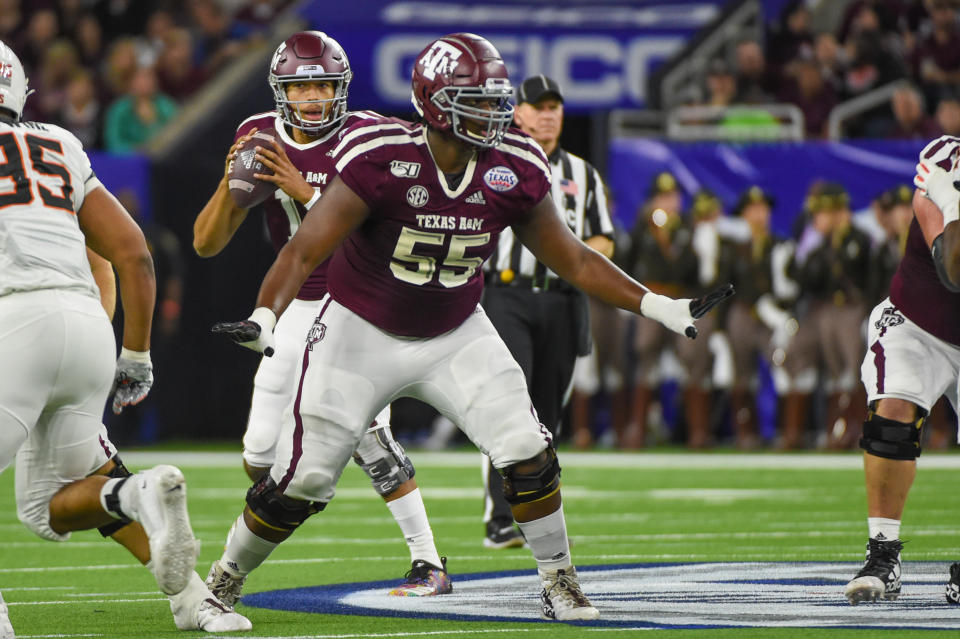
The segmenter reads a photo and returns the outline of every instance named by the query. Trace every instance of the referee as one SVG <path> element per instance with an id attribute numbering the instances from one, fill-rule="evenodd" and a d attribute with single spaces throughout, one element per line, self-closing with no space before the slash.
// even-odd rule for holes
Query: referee
<path id="1" fill-rule="evenodd" d="M 590 352 L 589 312 L 586 296 L 559 278 L 542 264 L 519 242 L 508 227 L 500 236 L 497 248 L 486 264 L 486 282 L 483 307 L 524 373 L 531 397 L 541 423 L 549 429 L 555 440 L 559 437 L 561 412 L 568 395 L 576 357 Z M 605 190 L 598 172 L 586 161 L 561 149 L 558 144 L 563 121 L 563 99 L 559 84 L 542 74 L 527 79 L 519 86 L 515 123 L 538 142 L 548 157 L 552 174 L 552 197 L 558 213 L 576 235 L 593 248 L 608 257 L 613 255 L 613 227 L 607 207 Z M 484 465 L 486 548 L 504 548 L 521 546 L 525 543 L 514 525 L 509 505 L 503 497 L 502 479 L 487 460 Z"/>

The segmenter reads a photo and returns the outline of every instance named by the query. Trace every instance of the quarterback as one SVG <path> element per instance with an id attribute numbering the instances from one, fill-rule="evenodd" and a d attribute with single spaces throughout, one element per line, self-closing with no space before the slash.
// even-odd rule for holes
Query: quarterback
<path id="1" fill-rule="evenodd" d="M 271 241 L 278 252 L 296 232 L 307 209 L 316 202 L 337 171 L 329 152 L 339 143 L 343 130 L 355 124 L 373 121 L 379 114 L 347 111 L 347 93 L 352 74 L 346 53 L 334 39 L 317 30 L 296 33 L 278 46 L 267 77 L 277 105 L 275 111 L 253 115 L 241 123 L 227 157 L 225 175 L 194 223 L 194 248 L 200 256 L 216 255 L 226 246 L 249 212 L 236 204 L 229 190 L 229 167 L 257 131 L 274 128 L 276 136 L 271 149 L 262 147 L 256 152 L 270 173 L 257 174 L 259 179 L 276 185 L 276 191 L 262 205 Z M 411 554 L 412 566 L 404 582 L 390 593 L 395 595 L 418 596 L 445 594 L 452 590 L 444 559 L 438 554 L 411 460 L 391 434 L 389 405 L 368 421 L 369 427 L 353 455 L 355 462 L 366 472 L 400 527 Z M 277 343 L 274 356 L 263 358 L 257 372 L 243 447 L 243 466 L 253 482 L 265 476 L 274 462 L 283 413 L 293 398 L 302 346 L 327 291 L 327 263 L 323 262 L 311 272 L 276 324 L 273 335 Z M 239 580 L 227 577 L 218 563 L 213 563 L 207 585 L 224 601 L 232 606 L 239 593 Z"/>
<path id="2" fill-rule="evenodd" d="M 241 577 L 254 569 L 308 517 L 325 508 L 334 495 L 336 482 L 371 420 L 393 399 L 406 396 L 425 400 L 460 427 L 503 475 L 505 496 L 535 558 L 540 577 L 542 617 L 563 621 L 596 619 L 599 613 L 582 591 L 571 557 L 561 501 L 560 466 L 548 431 L 536 418 L 521 369 L 478 304 L 483 284 L 481 266 L 494 250 L 499 232 L 509 226 L 538 259 L 573 284 L 607 302 L 657 319 L 679 333 L 695 334 L 694 319 L 726 294 L 699 301 L 675 300 L 650 293 L 573 235 L 557 214 L 550 195 L 550 168 L 537 142 L 517 129 L 511 129 L 513 90 L 500 54 L 486 39 L 461 32 L 432 41 L 415 59 L 411 99 L 422 121 L 415 123 L 389 119 L 358 123 L 344 133 L 332 154 L 338 174 L 267 273 L 250 320 L 216 325 L 215 330 L 259 352 L 272 346 L 275 317 L 284 311 L 314 267 L 330 257 L 327 294 L 303 345 L 295 398 L 285 417 L 275 462 L 268 474 L 250 490 L 242 518 L 220 561 Z"/>

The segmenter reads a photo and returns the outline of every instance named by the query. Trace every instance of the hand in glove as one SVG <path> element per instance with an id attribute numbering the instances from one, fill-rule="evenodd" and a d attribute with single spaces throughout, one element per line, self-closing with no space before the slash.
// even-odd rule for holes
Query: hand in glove
<path id="1" fill-rule="evenodd" d="M 951 138 L 940 138 L 927 145 L 921 153 L 920 162 L 916 165 L 915 186 L 940 209 L 944 217 L 944 225 L 960 218 L 960 176 L 956 167 L 960 161 L 960 146 Z"/>
<path id="2" fill-rule="evenodd" d="M 117 362 L 115 378 L 112 390 L 114 394 L 112 409 L 115 414 L 120 414 L 123 407 L 137 404 L 146 397 L 153 383 L 152 365 L 149 351 L 142 352 L 134 351 L 123 348 Z"/>
<path id="3" fill-rule="evenodd" d="M 221 322 L 214 325 L 211 330 L 214 334 L 222 334 L 241 346 L 264 354 L 269 357 L 273 355 L 275 344 L 273 334 L 273 330 L 276 323 L 276 317 L 272 310 L 265 307 L 257 307 L 247 320 L 236 322 Z"/>
<path id="4" fill-rule="evenodd" d="M 649 292 L 642 297 L 640 310 L 642 315 L 659 322 L 672 331 L 686 336 L 692 339 L 698 335 L 694 324 L 695 320 L 701 318 L 716 305 L 734 294 L 734 288 L 730 283 L 704 296 L 694 299 L 675 299 Z"/>

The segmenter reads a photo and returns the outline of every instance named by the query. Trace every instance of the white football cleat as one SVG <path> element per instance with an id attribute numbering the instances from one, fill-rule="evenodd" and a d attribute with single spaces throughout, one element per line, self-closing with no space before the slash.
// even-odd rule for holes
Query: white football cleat
<path id="1" fill-rule="evenodd" d="M 182 592 L 170 597 L 170 604 L 178 630 L 202 630 L 208 632 L 233 632 L 251 630 L 253 625 L 248 619 L 217 599 L 207 588 L 196 573 L 191 572 L 191 578 L 187 586 Z"/>
<path id="2" fill-rule="evenodd" d="M 187 509 L 185 480 L 180 470 L 170 465 L 160 465 L 133 475 L 128 481 L 134 482 L 135 489 L 128 503 L 123 504 L 124 512 L 143 526 L 149 539 L 151 559 L 148 565 L 162 591 L 169 595 L 182 591 L 188 582 L 196 564 L 197 547 L 190 524 Z"/>
<path id="3" fill-rule="evenodd" d="M 15 639 L 15 636 L 13 628 L 9 618 L 8 609 L 6 604 L 2 597 L 2 593 L 0 593 L 0 639 Z"/>
<path id="4" fill-rule="evenodd" d="M 235 606 L 237 601 L 240 599 L 243 586 L 246 578 L 233 575 L 223 569 L 219 560 L 213 563 L 206 579 L 206 586 L 220 601 L 228 606 Z"/>
<path id="5" fill-rule="evenodd" d="M 541 593 L 542 615 L 544 619 L 561 621 L 592 620 L 599 618 L 599 612 L 590 602 L 580 588 L 575 568 L 571 566 L 570 568 L 550 571 L 541 571 L 540 576 L 543 589 Z"/>

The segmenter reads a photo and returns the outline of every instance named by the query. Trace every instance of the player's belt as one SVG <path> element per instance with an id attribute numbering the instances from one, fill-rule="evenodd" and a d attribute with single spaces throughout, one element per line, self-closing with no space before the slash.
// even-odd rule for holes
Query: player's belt
<path id="1" fill-rule="evenodd" d="M 510 269 L 505 269 L 496 273 L 489 274 L 486 279 L 487 286 L 497 287 L 507 287 L 530 290 L 534 292 L 544 292 L 548 291 L 561 292 L 572 292 L 578 290 L 563 280 L 555 277 L 539 278 L 523 275 L 517 275 Z"/>

